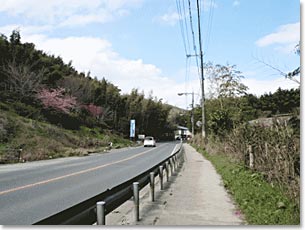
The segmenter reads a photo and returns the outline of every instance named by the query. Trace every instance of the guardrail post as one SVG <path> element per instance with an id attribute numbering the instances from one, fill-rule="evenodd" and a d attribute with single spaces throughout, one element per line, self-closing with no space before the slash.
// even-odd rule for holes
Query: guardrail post
<path id="1" fill-rule="evenodd" d="M 167 183 L 169 180 L 169 165 L 168 161 L 165 162 L 165 167 L 166 173 Z"/>
<path id="2" fill-rule="evenodd" d="M 103 225 L 107 224 L 105 222 L 105 204 L 107 204 L 103 201 L 100 201 L 96 203 L 97 211 L 97 225 Z"/>
<path id="3" fill-rule="evenodd" d="M 184 149 L 182 149 L 181 152 L 181 157 L 183 162 L 187 161 L 186 160 L 186 155 Z"/>
<path id="4" fill-rule="evenodd" d="M 172 159 L 173 161 L 173 165 L 174 173 L 177 169 L 176 166 L 176 155 L 174 155 Z"/>
<path id="5" fill-rule="evenodd" d="M 163 165 L 159 166 L 159 171 L 160 185 L 160 190 L 163 190 L 163 166 L 161 166 Z"/>
<path id="6" fill-rule="evenodd" d="M 150 175 L 150 184 L 151 196 L 151 200 L 153 203 L 155 199 L 154 198 L 154 189 L 155 191 L 154 186 L 154 172 L 151 172 Z"/>
<path id="7" fill-rule="evenodd" d="M 169 161 L 171 173 L 171 177 L 173 175 L 173 171 L 172 158 L 170 158 Z"/>
<path id="8" fill-rule="evenodd" d="M 179 166 L 181 166 L 183 162 L 182 154 L 180 150 L 179 155 Z"/>
<path id="9" fill-rule="evenodd" d="M 134 204 L 134 213 L 136 223 L 138 220 L 139 222 L 139 182 L 134 182 L 133 184 L 133 188 Z"/>

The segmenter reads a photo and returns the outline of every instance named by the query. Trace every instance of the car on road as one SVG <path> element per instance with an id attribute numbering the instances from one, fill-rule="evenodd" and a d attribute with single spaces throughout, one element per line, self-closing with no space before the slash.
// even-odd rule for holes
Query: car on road
<path id="1" fill-rule="evenodd" d="M 156 142 L 154 138 L 155 137 L 150 136 L 146 136 L 148 137 L 145 137 L 144 142 L 144 147 L 149 147 L 147 146 L 156 147 Z"/>

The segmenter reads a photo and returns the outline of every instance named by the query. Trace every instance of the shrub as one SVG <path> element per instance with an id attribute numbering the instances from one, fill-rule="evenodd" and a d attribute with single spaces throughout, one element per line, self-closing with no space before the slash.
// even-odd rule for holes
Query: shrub
<path id="1" fill-rule="evenodd" d="M 0 114 L 0 143 L 7 142 L 13 137 L 16 132 L 17 128 L 17 124 L 14 122 L 7 116 L 3 114 Z"/>
<path id="2" fill-rule="evenodd" d="M 249 224 L 262 225 L 300 225 L 300 212 L 298 204 L 294 201 L 290 199 L 276 186 L 269 184 L 264 180 L 264 176 L 260 173 L 255 172 L 237 163 L 232 163 L 228 157 L 220 154 L 216 155 L 211 155 L 200 149 L 196 149 L 203 153 L 207 159 L 211 161 L 215 167 L 217 171 L 222 177 L 223 183 L 225 187 L 234 198 L 235 201 L 238 205 Z"/>
<path id="3" fill-rule="evenodd" d="M 207 144 L 203 146 L 200 138 L 194 138 L 194 142 L 197 146 L 201 146 L 211 155 L 225 154 L 230 160 L 243 165 L 249 168 L 254 172 L 260 173 L 264 178 L 264 179 L 272 185 L 278 185 L 286 195 L 295 201 L 299 206 L 300 198 L 300 140 L 298 132 L 290 125 L 276 123 L 272 126 L 268 127 L 253 125 L 242 125 L 234 129 L 231 133 L 220 139 L 216 137 L 209 137 Z M 250 167 L 249 157 L 250 155 L 250 148 L 254 159 L 252 167 Z"/>

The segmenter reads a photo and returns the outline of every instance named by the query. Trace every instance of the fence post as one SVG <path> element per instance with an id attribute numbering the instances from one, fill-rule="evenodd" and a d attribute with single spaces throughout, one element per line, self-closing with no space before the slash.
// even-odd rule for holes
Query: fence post
<path id="1" fill-rule="evenodd" d="M 97 225 L 103 225 L 107 224 L 105 222 L 105 203 L 104 201 L 100 201 L 96 203 L 97 211 Z"/>
<path id="2" fill-rule="evenodd" d="M 134 182 L 133 184 L 133 188 L 134 204 L 134 215 L 136 223 L 138 220 L 139 222 L 139 182 Z"/>
<path id="3" fill-rule="evenodd" d="M 163 166 L 161 166 L 163 165 L 159 166 L 159 171 L 160 185 L 160 190 L 163 190 Z"/>
<path id="4" fill-rule="evenodd" d="M 21 162 L 22 160 L 22 150 L 24 149 L 21 148 L 17 150 L 18 154 L 18 161 Z"/>
<path id="5" fill-rule="evenodd" d="M 265 155 L 267 159 L 268 157 L 268 144 L 269 143 L 265 142 Z"/>
<path id="6" fill-rule="evenodd" d="M 155 199 L 154 198 L 154 189 L 155 191 L 154 186 L 154 172 L 150 172 L 150 184 L 151 196 L 151 200 L 153 203 Z"/>
<path id="7" fill-rule="evenodd" d="M 252 151 L 252 147 L 250 144 L 248 148 L 249 148 L 249 164 L 250 168 L 253 168 L 254 166 L 254 155 Z"/>

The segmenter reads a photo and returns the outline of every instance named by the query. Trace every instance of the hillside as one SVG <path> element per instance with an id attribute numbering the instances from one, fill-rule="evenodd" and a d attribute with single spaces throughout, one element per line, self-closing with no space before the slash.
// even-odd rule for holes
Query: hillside
<path id="1" fill-rule="evenodd" d="M 191 129 L 191 111 L 183 110 L 161 102 L 163 101 L 152 95 L 146 96 L 138 89 L 134 89 L 128 94 L 122 94 L 120 88 L 101 76 L 93 76 L 89 73 L 78 72 L 73 66 L 71 61 L 67 64 L 60 58 L 37 49 L 33 43 L 22 43 L 19 31 L 13 31 L 9 38 L 0 34 L 0 142 L 1 156 L 10 160 L 5 161 L 14 161 L 17 149 L 21 149 L 25 160 L 45 159 L 62 156 L 73 155 L 84 155 L 83 151 L 105 147 L 111 142 L 125 145 L 129 145 L 130 119 L 136 120 L 135 133 L 154 136 L 158 140 L 172 140 L 174 131 L 177 125 L 185 126 Z M 226 94 L 206 100 L 205 105 L 206 132 L 209 137 L 223 138 L 237 127 L 251 120 L 283 114 L 299 114 L 300 108 L 300 89 L 283 90 L 279 88 L 276 92 L 263 95 L 259 97 L 246 93 L 246 87 L 240 83 L 237 77 L 232 84 L 220 84 L 220 86 L 229 86 L 220 90 Z M 194 109 L 194 119 L 195 123 L 202 120 L 202 109 L 198 104 Z M 243 94 L 234 95 L 235 88 L 240 86 Z M 195 126 L 195 133 L 201 132 L 201 127 Z M 230 76 L 225 72 L 221 72 L 222 76 Z M 220 65 L 210 67 L 217 70 Z M 222 69 L 229 69 L 225 65 Z"/>
<path id="2" fill-rule="evenodd" d="M 21 162 L 71 156 L 85 156 L 90 153 L 97 152 L 101 153 L 110 149 L 110 141 L 112 144 L 112 148 L 118 148 L 132 145 L 133 143 L 119 136 L 106 131 L 102 132 L 95 128 L 90 128 L 82 126 L 79 130 L 70 130 L 59 127 L 46 122 L 43 122 L 27 118 L 18 115 L 7 105 L 0 103 L 0 163 L 4 163 Z"/>

